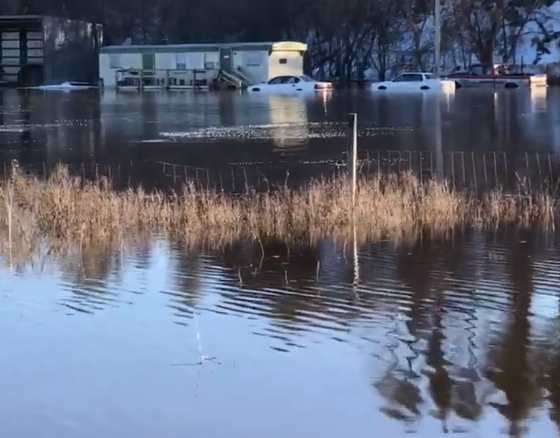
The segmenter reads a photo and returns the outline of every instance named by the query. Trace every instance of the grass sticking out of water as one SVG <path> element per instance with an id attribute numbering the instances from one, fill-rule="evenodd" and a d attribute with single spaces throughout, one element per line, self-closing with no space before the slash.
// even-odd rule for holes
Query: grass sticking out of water
<path id="1" fill-rule="evenodd" d="M 239 237 L 258 237 L 274 235 L 286 239 L 297 236 L 345 238 L 353 234 L 353 222 L 359 241 L 372 240 L 381 237 L 400 237 L 413 234 L 424 227 L 444 233 L 460 225 L 483 228 L 511 222 L 527 225 L 537 222 L 550 227 L 554 222 L 554 199 L 544 191 L 521 197 L 510 197 L 496 190 L 481 198 L 462 192 L 453 191 L 446 184 L 433 181 L 422 183 L 411 174 L 360 179 L 358 185 L 356 210 L 351 209 L 351 181 L 343 178 L 314 182 L 296 191 L 284 189 L 264 194 L 249 194 L 239 198 L 195 188 L 192 184 L 185 186 L 182 192 L 171 196 L 160 193 L 147 193 L 140 188 L 119 192 L 113 191 L 107 179 L 90 182 L 71 176 L 66 168 L 61 166 L 56 169 L 46 182 L 32 176 L 17 176 L 11 181 L 0 184 L 0 235 L 6 245 L 32 246 L 37 242 L 46 240 L 79 246 L 119 241 L 139 235 L 155 232 L 169 233 L 184 238 L 188 243 L 217 242 Z"/>

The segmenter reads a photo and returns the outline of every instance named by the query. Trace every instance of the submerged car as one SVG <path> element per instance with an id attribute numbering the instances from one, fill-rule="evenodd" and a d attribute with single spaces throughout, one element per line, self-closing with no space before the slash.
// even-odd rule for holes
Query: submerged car
<path id="1" fill-rule="evenodd" d="M 508 66 L 504 64 L 493 64 L 489 65 L 481 64 L 474 64 L 469 69 L 462 71 L 456 71 L 447 75 L 446 79 L 455 81 L 457 88 L 464 87 L 487 87 L 511 89 L 516 89 L 522 87 L 543 87 L 547 85 L 547 74 L 532 74 L 520 72 L 510 72 Z"/>
<path id="2" fill-rule="evenodd" d="M 454 81 L 442 79 L 435 76 L 434 74 L 425 72 L 408 72 L 400 75 L 391 80 L 372 84 L 370 89 L 373 91 L 386 92 L 426 92 L 451 93 L 455 91 L 456 85 Z"/>
<path id="3" fill-rule="evenodd" d="M 306 75 L 300 75 L 292 76 L 287 75 L 283 76 L 278 76 L 271 79 L 267 82 L 253 85 L 248 87 L 249 92 L 283 93 L 288 92 L 288 93 L 315 92 L 323 92 L 332 90 L 332 83 L 318 81 Z"/>

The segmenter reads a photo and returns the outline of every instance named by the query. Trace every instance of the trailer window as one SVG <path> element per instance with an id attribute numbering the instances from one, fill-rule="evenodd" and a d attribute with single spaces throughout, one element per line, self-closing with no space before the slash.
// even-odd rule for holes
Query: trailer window
<path id="1" fill-rule="evenodd" d="M 109 68 L 113 69 L 117 69 L 122 67 L 122 56 L 119 54 L 110 54 L 109 57 Z"/>
<path id="2" fill-rule="evenodd" d="M 187 58 L 186 54 L 177 54 L 175 57 L 175 66 L 177 70 L 186 70 L 187 60 Z"/>
<path id="3" fill-rule="evenodd" d="M 279 60 L 279 64 L 287 64 L 287 58 L 282 58 L 280 59 Z"/>

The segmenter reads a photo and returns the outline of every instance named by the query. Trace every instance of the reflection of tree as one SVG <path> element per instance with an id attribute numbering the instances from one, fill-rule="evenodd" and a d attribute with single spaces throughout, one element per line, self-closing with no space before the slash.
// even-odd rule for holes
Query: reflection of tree
<path id="1" fill-rule="evenodd" d="M 428 342 L 428 348 L 426 354 L 426 363 L 433 371 L 429 372 L 430 392 L 435 404 L 439 411 L 436 415 L 442 422 L 444 432 L 447 433 L 447 419 L 449 412 L 451 401 L 451 390 L 452 382 L 446 367 L 447 364 L 444 358 L 444 354 L 442 344 L 445 337 L 443 330 L 442 319 L 444 309 L 442 300 L 443 296 L 442 292 L 440 291 L 436 300 L 432 332 Z"/>
<path id="2" fill-rule="evenodd" d="M 413 381 L 420 377 L 414 370 L 414 362 L 421 361 L 421 353 L 417 346 L 419 341 L 430 336 L 428 331 L 431 324 L 427 302 L 431 294 L 431 279 L 433 264 L 433 254 L 429 254 L 431 246 L 427 236 L 423 236 L 423 238 L 410 247 L 399 251 L 396 260 L 396 274 L 411 292 L 411 300 L 410 309 L 405 313 L 408 317 L 406 326 L 411 338 L 407 341 L 400 341 L 406 343 L 412 353 L 411 357 L 406 357 L 406 367 L 400 366 L 406 370 L 397 372 L 403 376 L 398 378 L 396 371 L 399 367 L 400 358 L 395 357 L 395 364 L 386 374 L 376 386 L 379 392 L 389 403 L 389 407 L 382 408 L 383 412 L 392 418 L 408 422 L 412 421 L 420 416 L 419 405 L 424 401 L 420 390 Z M 428 358 L 429 363 L 436 371 L 433 379 L 432 392 L 440 394 L 437 387 L 441 378 L 438 364 L 441 357 L 441 350 L 438 354 L 437 349 L 441 347 L 438 343 L 440 339 L 432 333 L 431 337 L 433 341 L 429 349 Z"/>
<path id="3" fill-rule="evenodd" d="M 319 296 L 315 288 L 319 255 L 318 249 L 314 246 L 299 244 L 288 246 L 283 240 L 267 239 L 262 242 L 262 249 L 258 242 L 237 242 L 225 248 L 222 254 L 222 260 L 225 266 L 229 268 L 227 275 L 230 281 L 239 284 L 239 290 L 234 293 L 222 292 L 224 304 L 229 308 L 237 307 L 240 302 L 270 319 L 272 323 L 288 331 L 299 331 L 310 325 L 320 323 L 322 318 L 318 315 L 327 313 L 328 307 L 323 296 Z M 263 248 L 265 256 L 261 255 Z"/>
<path id="4" fill-rule="evenodd" d="M 381 407 L 381 411 L 391 418 L 400 421 L 411 423 L 416 420 L 421 416 L 420 406 L 424 401 L 420 390 L 415 383 L 410 380 L 411 373 L 406 373 L 401 377 L 394 376 L 396 370 L 389 370 L 383 378 L 379 382 L 375 384 L 375 388 L 379 391 L 380 395 L 388 402 L 388 405 Z"/>
<path id="5" fill-rule="evenodd" d="M 412 247 L 399 251 L 396 261 L 396 267 L 397 275 L 411 292 L 411 306 L 406 315 L 410 317 L 407 322 L 407 326 L 412 337 L 417 338 L 424 338 L 431 325 L 427 302 L 431 294 L 431 278 L 435 260 L 432 247 L 430 244 L 429 238 L 426 234 L 422 240 L 417 242 Z"/>
<path id="6" fill-rule="evenodd" d="M 447 413 L 447 403 L 451 402 L 452 408 L 458 417 L 469 421 L 478 421 L 482 415 L 483 405 L 487 397 L 492 392 L 484 390 L 479 401 L 476 388 L 484 385 L 477 368 L 478 359 L 476 351 L 476 305 L 472 285 L 473 281 L 477 276 L 477 270 L 484 267 L 480 262 L 485 258 L 485 248 L 476 244 L 478 236 L 470 230 L 453 232 L 443 247 L 440 260 L 445 272 L 450 275 L 445 282 L 449 297 L 445 301 L 439 298 L 434 322 L 436 326 L 441 323 L 437 320 L 444 314 L 443 309 L 458 310 L 464 315 L 464 320 L 467 325 L 464 329 L 467 341 L 466 352 L 468 359 L 468 367 L 449 363 L 450 373 L 454 378 L 443 379 L 444 368 L 441 372 L 442 402 L 436 404 L 445 408 L 440 413 Z M 437 339 L 443 339 L 444 336 L 436 331 L 432 343 Z M 460 297 L 460 302 L 451 301 Z M 442 365 L 448 363 L 441 358 Z M 452 383 L 450 389 L 444 385 Z M 464 300 L 464 296 L 468 296 L 468 301 Z"/>
<path id="7" fill-rule="evenodd" d="M 71 291 L 74 295 L 64 301 L 66 306 L 74 310 L 88 313 L 92 313 L 97 310 L 101 310 L 115 300 L 115 288 L 110 284 L 109 277 L 112 272 L 120 272 L 120 258 L 114 256 L 113 248 L 107 247 L 95 247 L 84 247 L 79 255 L 70 263 L 66 263 L 62 264 L 61 269 L 63 276 L 67 278 L 71 284 Z"/>
<path id="8" fill-rule="evenodd" d="M 551 352 L 548 374 L 544 384 L 549 392 L 549 400 L 551 405 L 550 412 L 550 417 L 560 428 L 560 352 L 557 345 L 555 347 Z M 555 329 L 551 336 L 557 337 L 557 331 Z"/>
<path id="9" fill-rule="evenodd" d="M 530 411 L 541 403 L 542 391 L 538 384 L 536 371 L 531 363 L 530 354 L 530 325 L 529 316 L 533 286 L 533 277 L 534 273 L 533 258 L 535 250 L 532 244 L 530 232 L 521 237 L 528 243 L 515 243 L 508 253 L 506 265 L 513 291 L 511 303 L 512 307 L 512 313 L 506 326 L 506 331 L 502 340 L 491 348 L 489 355 L 489 362 L 488 379 L 494 383 L 495 387 L 504 392 L 507 399 L 507 404 L 491 404 L 505 417 L 510 421 L 509 435 L 513 437 L 521 436 L 524 432 L 521 424 L 529 415 Z"/>
<path id="10" fill-rule="evenodd" d="M 181 245 L 171 245 L 170 250 L 170 256 L 176 263 L 173 270 L 174 282 L 174 287 L 165 293 L 171 296 L 172 303 L 169 306 L 176 311 L 176 316 L 183 318 L 190 318 L 194 310 L 200 302 L 202 292 L 201 281 L 208 274 L 205 270 L 202 261 L 202 252 L 185 248 Z"/>

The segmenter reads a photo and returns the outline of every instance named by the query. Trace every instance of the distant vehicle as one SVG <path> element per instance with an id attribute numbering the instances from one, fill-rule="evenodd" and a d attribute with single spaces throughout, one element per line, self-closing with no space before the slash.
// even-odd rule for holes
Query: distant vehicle
<path id="1" fill-rule="evenodd" d="M 423 72 L 408 72 L 400 75 L 389 81 L 374 83 L 370 86 L 372 91 L 387 92 L 404 92 L 408 93 L 412 92 L 437 93 L 453 93 L 455 89 L 455 84 L 453 81 L 449 81 L 438 78 L 433 73 Z"/>
<path id="2" fill-rule="evenodd" d="M 316 92 L 323 92 L 332 91 L 333 87 L 331 82 L 320 82 L 306 75 L 298 75 L 296 76 L 279 76 L 271 79 L 267 82 L 253 85 L 248 87 L 248 92 L 279 93 L 293 93 Z"/>
<path id="3" fill-rule="evenodd" d="M 468 70 L 454 72 L 445 76 L 445 78 L 456 82 L 457 88 L 466 87 L 485 87 L 490 86 L 496 88 L 516 89 L 522 87 L 527 87 L 546 86 L 546 74 L 540 74 L 510 73 L 506 64 L 495 64 L 491 65 L 479 64 L 474 64 Z"/>

